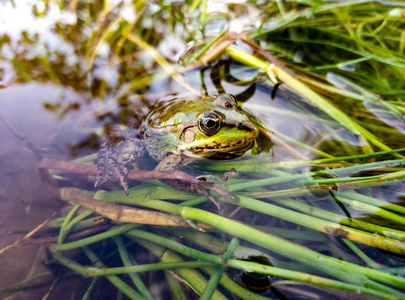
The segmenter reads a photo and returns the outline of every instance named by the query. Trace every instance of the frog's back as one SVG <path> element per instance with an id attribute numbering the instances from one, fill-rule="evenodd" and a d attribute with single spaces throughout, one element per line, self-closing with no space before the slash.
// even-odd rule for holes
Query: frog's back
<path id="1" fill-rule="evenodd" d="M 142 126 L 144 129 L 149 128 L 163 128 L 169 126 L 175 126 L 181 124 L 195 122 L 196 118 L 201 112 L 215 109 L 215 105 L 213 104 L 214 98 L 205 98 L 191 97 L 179 98 L 175 96 L 170 96 L 157 101 L 151 106 L 148 114 L 143 119 Z"/>

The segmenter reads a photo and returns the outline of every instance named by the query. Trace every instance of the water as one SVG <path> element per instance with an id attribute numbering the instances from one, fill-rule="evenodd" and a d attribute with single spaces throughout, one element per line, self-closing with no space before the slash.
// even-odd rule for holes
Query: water
<path id="1" fill-rule="evenodd" d="M 348 222 L 354 219 L 397 230 L 391 237 L 404 229 L 403 213 L 387 207 L 394 216 L 381 214 L 378 205 L 367 207 L 352 200 L 383 201 L 388 205 L 393 203 L 403 206 L 404 185 L 400 180 L 383 185 L 361 186 L 355 192 L 345 183 L 318 183 L 325 190 L 312 190 L 308 182 L 398 172 L 403 169 L 397 160 L 391 164 L 353 169 L 333 176 L 334 161 L 317 167 L 312 160 L 369 153 L 370 146 L 323 110 L 285 84 L 276 87 L 257 69 L 244 66 L 225 57 L 213 63 L 182 71 L 177 78 L 170 77 L 164 70 L 168 66 L 151 49 L 130 37 L 131 43 L 125 37 L 125 30 L 131 30 L 151 44 L 174 66 L 179 59 L 183 64 L 193 54 L 184 54 L 191 44 L 197 46 L 226 29 L 239 31 L 260 26 L 262 6 L 227 5 L 213 1 L 209 7 L 208 14 L 216 17 L 202 31 L 196 10 L 175 1 L 165 3 L 163 9 L 154 2 L 145 7 L 138 1 L 134 6 L 128 1 L 106 1 L 59 3 L 50 1 L 46 4 L 31 1 L 0 3 L 0 91 L 0 198 L 1 230 L 0 249 L 10 245 L 56 213 L 56 217 L 65 216 L 72 207 L 60 198 L 55 189 L 74 187 L 93 192 L 94 177 L 66 172 L 48 172 L 37 168 L 43 158 L 65 161 L 79 160 L 92 164 L 100 146 L 103 128 L 112 124 L 131 124 L 147 110 L 147 105 L 168 95 L 176 94 L 187 96 L 196 91 L 211 97 L 224 92 L 234 94 L 243 106 L 270 134 L 272 146 L 268 153 L 257 156 L 246 155 L 235 161 L 199 161 L 182 170 L 194 175 L 220 175 L 234 167 L 240 172 L 240 176 L 229 181 L 231 192 L 274 206 L 268 211 L 243 202 L 244 208 L 224 203 L 220 213 L 211 202 L 199 203 L 198 208 L 253 226 L 304 246 L 318 253 L 360 265 L 368 264 L 349 249 L 343 237 L 351 238 L 332 228 L 326 234 L 310 224 L 304 213 L 293 215 L 297 211 L 305 211 L 319 220 L 350 226 Z M 38 274 L 37 287 L 20 293 L 20 299 L 35 299 L 44 297 L 57 277 L 57 283 L 51 293 L 51 299 L 81 299 L 91 282 L 53 263 L 44 243 L 36 245 L 19 245 L 0 255 L 0 263 L 6 272 L 0 272 L 0 288 L 7 287 Z M 345 102 L 336 96 L 333 103 L 373 134 L 377 139 L 393 149 L 403 148 L 404 116 L 396 101 L 383 101 L 372 89 L 360 88 L 350 74 L 364 70 L 364 65 L 347 65 L 339 74 L 324 75 L 335 87 L 352 94 L 346 97 L 366 97 L 367 101 Z M 234 254 L 237 258 L 264 254 L 277 267 L 330 277 L 331 273 L 285 255 L 282 251 L 244 238 Z M 271 299 L 331 297 L 344 300 L 340 290 L 324 290 L 304 285 L 290 285 L 278 277 L 269 278 L 275 288 L 266 290 L 263 295 Z M 145 230 L 217 255 L 206 235 L 197 236 L 197 231 L 166 227 L 144 227 Z M 403 269 L 405 261 L 400 256 L 354 239 L 355 244 L 381 267 Z M 143 272 L 140 276 L 156 299 L 168 299 L 170 291 L 166 278 L 171 274 L 156 272 Z M 124 237 L 125 247 L 139 264 L 158 262 L 152 247 L 137 239 Z M 116 244 L 110 239 L 89 247 L 110 267 L 121 266 Z M 103 276 L 91 294 L 91 299 L 114 299 L 118 292 Z M 313 45 L 308 49 L 291 48 L 281 52 L 284 59 L 300 56 L 300 63 L 318 60 L 311 57 Z M 120 198 L 125 201 L 144 194 L 146 199 L 152 192 L 148 187 L 131 181 L 130 197 Z M 211 235 L 223 249 L 233 236 L 225 229 Z M 83 252 L 75 250 L 66 255 L 84 265 L 92 264 Z M 337 161 L 339 167 L 372 162 L 372 158 L 360 158 Z M 243 287 L 242 271 L 227 267 L 226 275 Z M 165 190 L 160 199 L 189 199 L 190 195 Z M 284 47 L 283 31 L 278 41 L 260 40 L 263 46 L 271 44 L 274 51 Z M 37 238 L 57 240 L 57 230 L 43 231 Z M 138 165 L 143 169 L 152 169 L 157 163 L 144 158 Z M 281 23 L 275 19 L 264 24 L 263 29 L 278 28 Z M 102 186 L 109 190 L 122 191 L 117 181 Z M 189 299 L 198 298 L 191 289 L 182 286 Z M 392 154 L 386 154 L 380 159 L 400 159 Z M 233 291 L 223 287 L 222 291 L 228 298 Z M 290 33 L 298 40 L 301 32 Z M 244 183 L 252 185 L 238 191 Z M 277 195 L 281 191 L 289 191 L 287 195 Z M 270 180 L 263 185 L 260 180 Z"/>

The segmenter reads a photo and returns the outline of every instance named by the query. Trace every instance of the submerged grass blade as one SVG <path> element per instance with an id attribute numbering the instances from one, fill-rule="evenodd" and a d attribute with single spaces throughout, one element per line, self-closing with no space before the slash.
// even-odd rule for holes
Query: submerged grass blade
<path id="1" fill-rule="evenodd" d="M 201 295 L 207 285 L 207 280 L 198 272 L 194 270 L 176 269 L 177 273 L 183 278 L 184 278 L 189 285 L 195 290 L 197 294 Z M 174 263 L 183 261 L 180 256 L 171 251 L 166 251 L 162 258 L 162 262 L 167 262 Z M 221 293 L 217 290 L 213 290 L 211 299 L 225 300 L 229 299 Z"/>
<path id="2" fill-rule="evenodd" d="M 106 278 L 119 290 L 126 295 L 131 299 L 137 300 L 138 299 L 146 299 L 118 277 L 114 275 L 107 275 Z M 87 248 L 83 248 L 86 254 L 96 267 L 101 268 L 105 268 L 105 266 L 97 255 L 91 250 Z"/>
<path id="3" fill-rule="evenodd" d="M 378 291 L 368 287 L 362 287 L 355 285 L 313 275 L 294 271 L 287 270 L 269 266 L 262 265 L 252 262 L 245 262 L 238 260 L 229 260 L 227 263 L 228 266 L 239 269 L 254 272 L 276 276 L 293 280 L 301 282 L 306 282 L 311 284 L 315 284 L 343 290 L 351 291 L 355 293 L 359 293 L 363 294 L 370 295 L 384 299 L 395 299 L 395 297 L 399 296 L 403 297 L 405 295 L 399 292 L 398 295 L 392 295 L 391 293 L 387 293 L 383 291 Z"/>
<path id="4" fill-rule="evenodd" d="M 129 253 L 128 253 L 123 240 L 120 236 L 114 236 L 113 239 L 117 246 L 123 263 L 124 267 L 129 267 L 133 265 L 137 265 L 134 261 L 132 257 L 132 260 Z M 145 299 L 153 300 L 154 298 L 145 285 L 142 281 L 138 274 L 130 273 L 128 274 L 134 284 Z"/>
<path id="5" fill-rule="evenodd" d="M 200 300 L 207 300 L 211 299 L 212 296 L 226 268 L 226 267 L 221 265 L 221 266 L 216 267 L 204 289 L 203 293 L 201 295 Z M 237 238 L 233 238 L 229 244 L 227 250 L 222 256 L 223 260 L 228 260 L 233 254 L 239 244 L 239 240 Z"/>
<path id="6" fill-rule="evenodd" d="M 369 266 L 375 269 L 378 269 L 382 267 L 371 259 L 353 243 L 351 241 L 344 239 L 342 239 L 350 249 L 364 261 Z"/>

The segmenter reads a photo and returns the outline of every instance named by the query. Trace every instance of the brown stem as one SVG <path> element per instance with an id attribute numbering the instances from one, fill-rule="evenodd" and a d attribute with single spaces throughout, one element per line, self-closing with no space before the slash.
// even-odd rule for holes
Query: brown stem
<path id="1" fill-rule="evenodd" d="M 80 163 L 68 161 L 64 161 L 47 158 L 45 158 L 39 163 L 38 168 L 41 169 L 51 169 L 80 174 L 90 175 L 97 176 L 97 168 L 95 165 L 91 165 Z M 155 171 L 129 170 L 127 175 L 127 179 L 138 180 L 163 179 L 174 179 L 189 182 L 195 183 L 199 182 L 196 178 L 188 174 L 178 170 L 159 171 Z"/>
<path id="2" fill-rule="evenodd" d="M 0 250 L 0 254 L 2 254 L 6 252 L 15 247 L 21 243 L 25 240 L 30 238 L 31 237 L 45 226 L 56 214 L 56 212 L 53 212 L 53 213 L 50 218 L 49 218 L 42 223 L 33 230 L 23 237 L 12 244 Z"/>
<path id="3" fill-rule="evenodd" d="M 91 210 L 112 220 L 124 223 L 132 223 L 167 226 L 186 227 L 191 227 L 190 224 L 177 216 L 165 215 L 155 211 L 141 209 L 109 203 L 94 199 L 72 188 L 65 188 L 61 190 L 61 198 L 67 201 L 71 201 Z M 206 229 L 211 227 L 197 221 L 197 227 Z"/>

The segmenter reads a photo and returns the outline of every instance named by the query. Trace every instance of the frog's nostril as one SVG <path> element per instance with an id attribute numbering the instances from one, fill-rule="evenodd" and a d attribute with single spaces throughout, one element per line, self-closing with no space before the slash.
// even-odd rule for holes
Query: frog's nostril
<path id="1" fill-rule="evenodd" d="M 235 126 L 239 129 L 242 130 L 251 131 L 255 129 L 254 125 L 253 125 L 249 123 L 246 123 L 240 122 Z"/>

